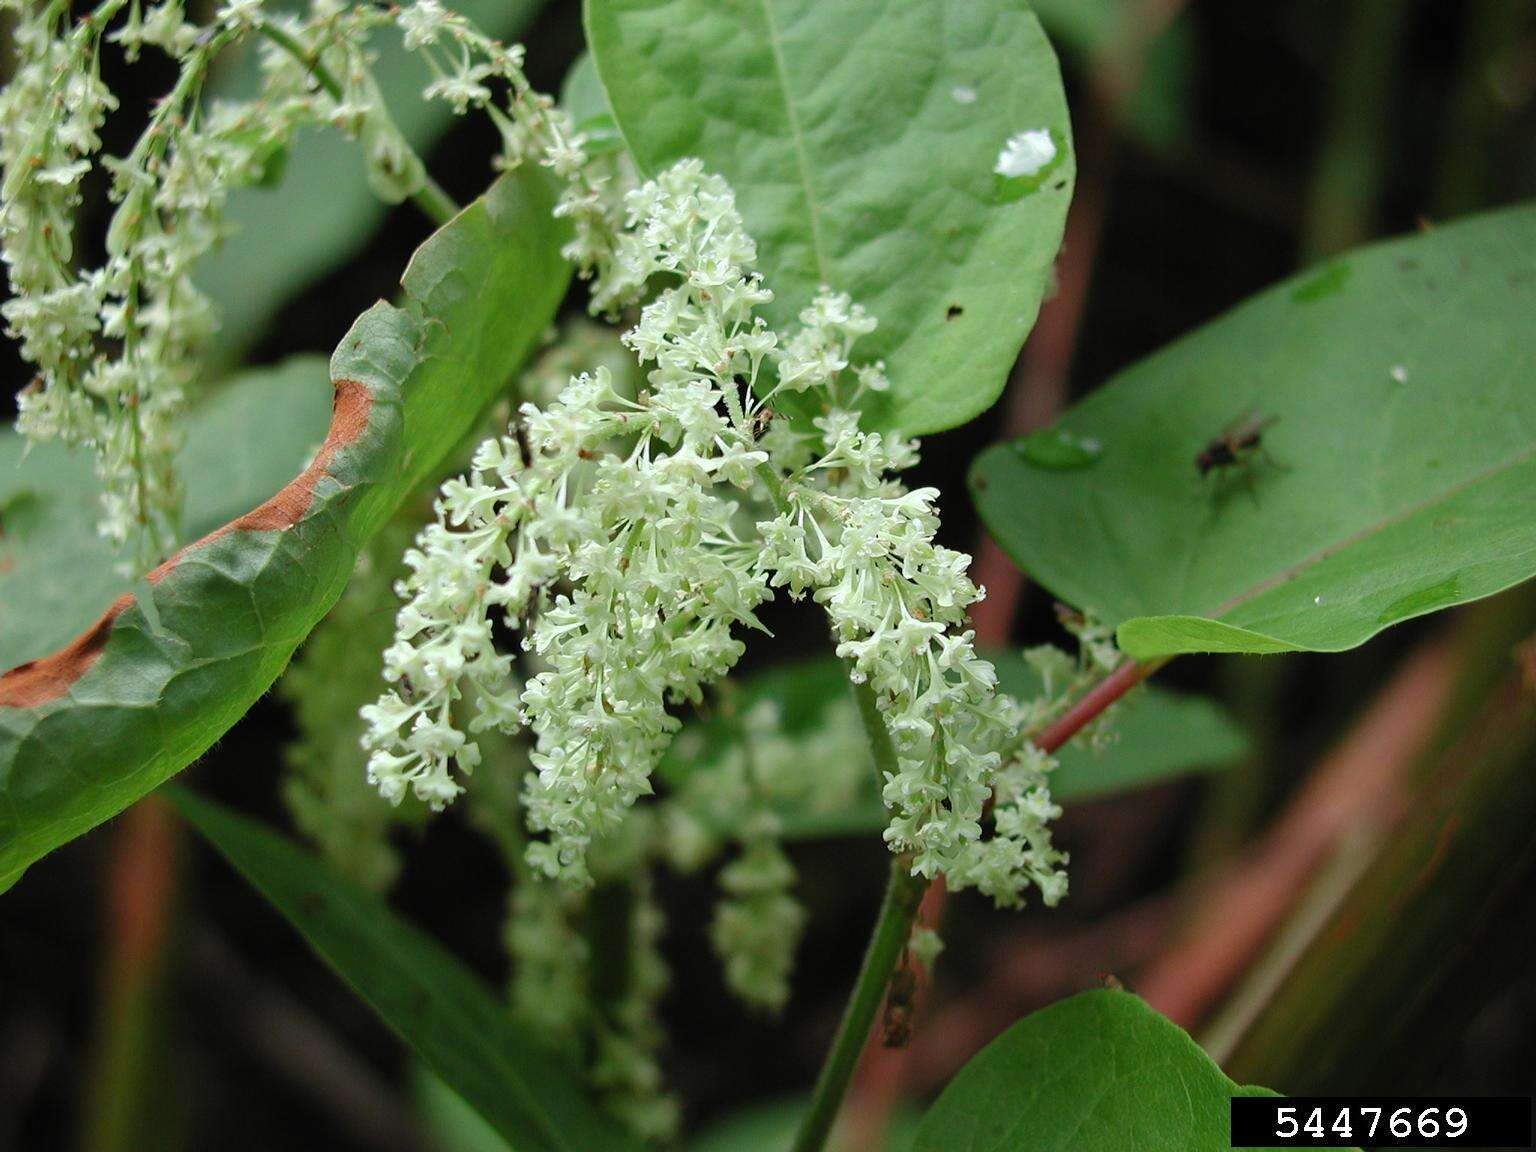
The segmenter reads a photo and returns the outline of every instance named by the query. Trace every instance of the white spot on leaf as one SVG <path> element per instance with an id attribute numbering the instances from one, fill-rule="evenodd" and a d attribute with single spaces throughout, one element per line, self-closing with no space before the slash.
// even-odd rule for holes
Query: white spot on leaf
<path id="1" fill-rule="evenodd" d="M 994 170 L 997 174 L 1011 178 L 1035 176 L 1056 158 L 1057 148 L 1047 129 L 1032 129 L 1018 133 L 1009 139 L 999 154 Z"/>

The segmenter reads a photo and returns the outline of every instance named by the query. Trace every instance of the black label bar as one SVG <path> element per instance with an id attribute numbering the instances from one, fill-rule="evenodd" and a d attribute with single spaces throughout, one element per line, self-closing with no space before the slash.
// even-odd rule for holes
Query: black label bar
<path id="1" fill-rule="evenodd" d="M 1233 1148 L 1333 1147 L 1348 1148 L 1451 1148 L 1530 1149 L 1532 1145 L 1532 1097 L 1407 1098 L 1403 1097 L 1278 1097 L 1242 1096 L 1231 1099 L 1231 1144 Z"/>

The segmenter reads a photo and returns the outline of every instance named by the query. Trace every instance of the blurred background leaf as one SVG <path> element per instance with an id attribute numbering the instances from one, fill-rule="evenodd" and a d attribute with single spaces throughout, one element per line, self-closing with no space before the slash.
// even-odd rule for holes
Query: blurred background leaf
<path id="1" fill-rule="evenodd" d="M 398 918 L 374 898 L 340 880 L 280 836 L 209 801 L 175 789 L 173 799 L 185 818 L 280 912 L 435 1074 L 515 1148 L 538 1152 L 625 1152 L 639 1145 L 605 1119 L 591 1106 L 575 1073 L 540 1049 L 536 1039 L 522 1032 L 490 991 L 435 942 Z"/>

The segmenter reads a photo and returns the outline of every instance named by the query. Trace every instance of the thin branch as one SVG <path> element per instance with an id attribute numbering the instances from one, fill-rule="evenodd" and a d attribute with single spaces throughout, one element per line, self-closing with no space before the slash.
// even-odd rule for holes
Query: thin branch
<path id="1" fill-rule="evenodd" d="M 1030 741 L 1043 753 L 1053 754 L 1090 722 L 1098 717 L 1131 690 L 1169 662 L 1170 656 L 1145 662 L 1125 661 L 1081 697 Z"/>
<path id="2" fill-rule="evenodd" d="M 262 19 L 255 26 L 256 32 L 271 43 L 290 55 L 305 68 L 316 82 L 331 98 L 339 103 L 343 97 L 342 86 L 317 53 L 307 48 L 286 30 L 268 20 Z M 439 226 L 445 225 L 457 215 L 462 208 L 435 180 L 427 170 L 425 164 L 402 138 L 402 143 L 416 160 L 423 174 L 423 184 L 408 197 L 429 219 Z"/>

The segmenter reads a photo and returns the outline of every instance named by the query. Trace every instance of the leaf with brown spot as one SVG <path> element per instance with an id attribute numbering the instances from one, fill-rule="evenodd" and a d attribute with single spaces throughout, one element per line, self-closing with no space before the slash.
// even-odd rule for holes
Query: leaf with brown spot
<path id="1" fill-rule="evenodd" d="M 507 176 L 418 249 L 403 278 L 405 306 L 379 303 L 357 320 L 331 360 L 336 399 L 330 435 L 313 463 L 272 499 L 185 548 L 114 603 L 86 632 L 62 649 L 0 676 L 0 890 L 10 885 L 30 862 L 119 812 L 190 763 L 236 722 L 277 677 L 298 645 L 340 595 L 362 546 L 405 494 L 427 477 L 509 379 L 550 322 L 569 280 L 546 178 L 526 171 Z M 150 612 L 135 598 L 151 596 Z"/>

